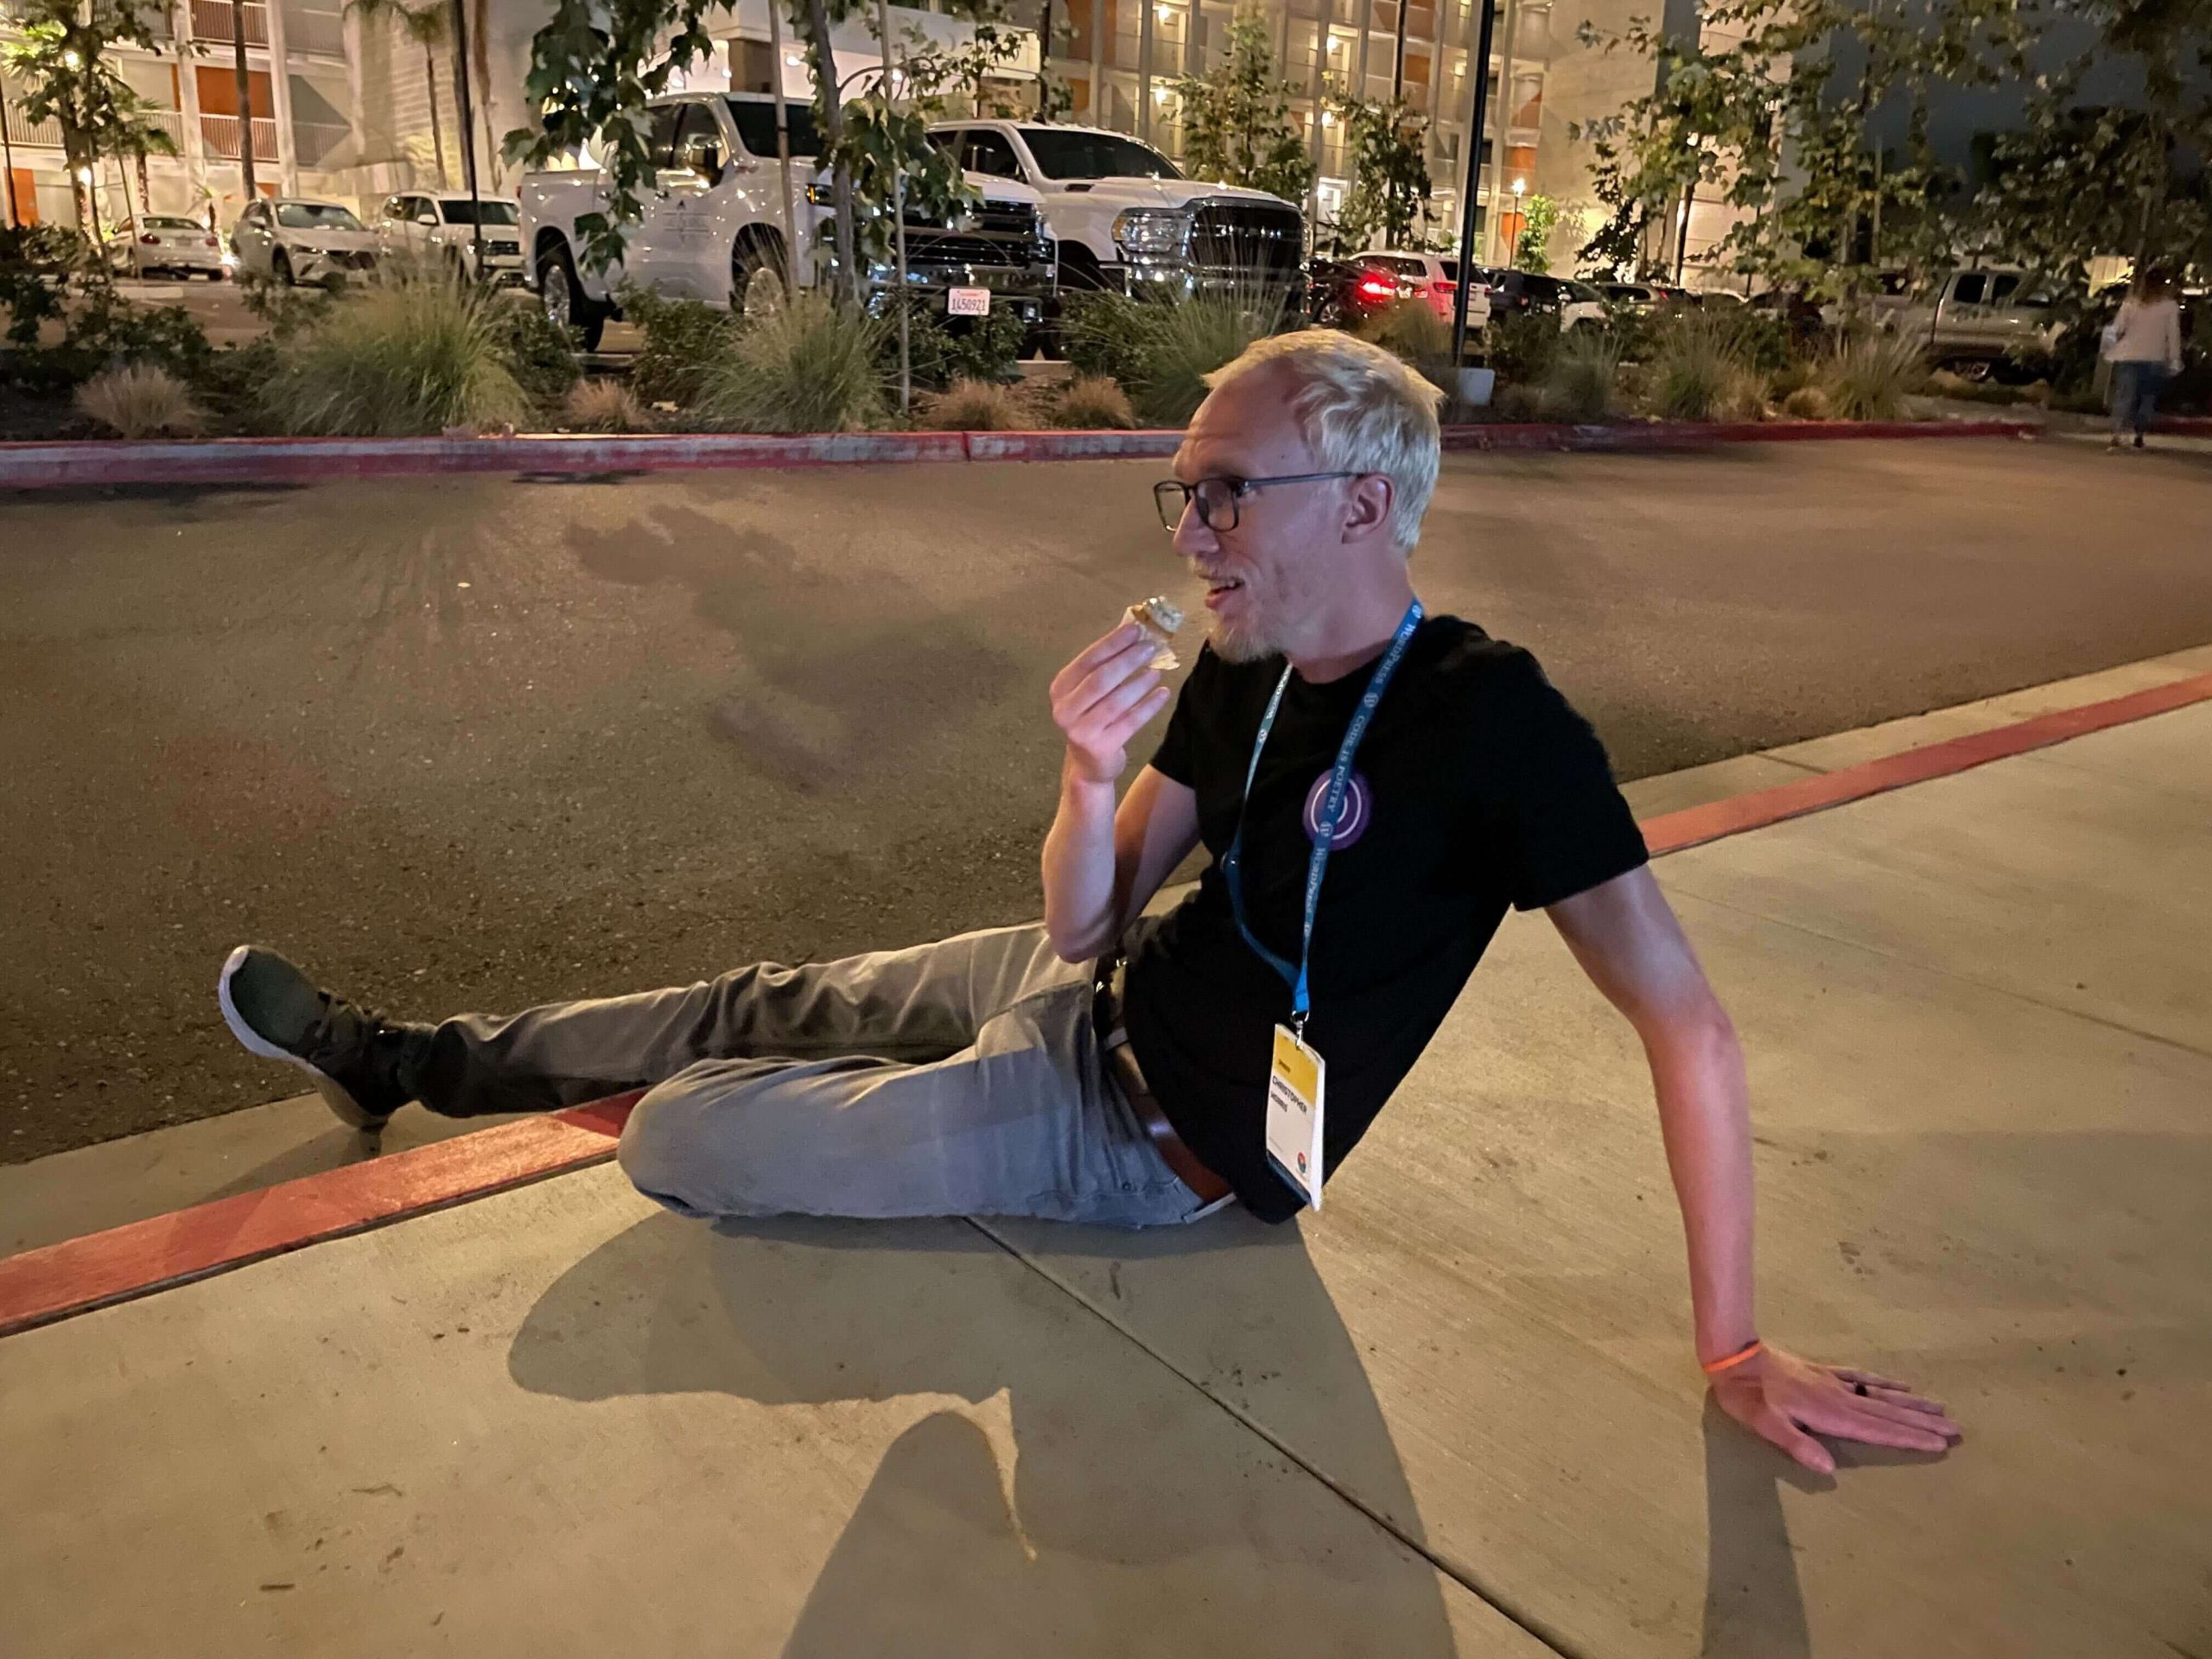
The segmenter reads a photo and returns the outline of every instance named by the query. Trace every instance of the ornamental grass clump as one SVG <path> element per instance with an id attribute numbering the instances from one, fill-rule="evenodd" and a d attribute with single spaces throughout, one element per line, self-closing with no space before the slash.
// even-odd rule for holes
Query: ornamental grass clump
<path id="1" fill-rule="evenodd" d="M 1818 383 L 1834 416 L 1853 421 L 1896 420 L 1903 412 L 1906 397 L 1917 390 L 1925 377 L 1925 365 L 1917 340 L 1904 334 L 1871 334 L 1842 342 L 1826 359 Z"/>
<path id="2" fill-rule="evenodd" d="M 492 296 L 446 280 L 403 279 L 378 282 L 338 297 L 327 313 L 278 345 L 275 371 L 261 397 L 267 423 L 286 434 L 366 436 L 434 435 L 457 427 L 480 430 L 530 423 L 533 406 L 512 370 Z"/>
<path id="3" fill-rule="evenodd" d="M 1650 413 L 1663 418 L 1706 422 L 1719 416 L 1739 390 L 1749 365 L 1741 360 L 1729 330 L 1701 316 L 1685 316 L 1667 330 L 1648 368 L 1645 391 Z"/>
<path id="4" fill-rule="evenodd" d="M 207 420 L 187 385 L 158 365 L 136 363 L 118 365 L 99 372 L 77 388 L 72 400 L 80 414 L 125 439 L 191 436 L 203 429 Z"/>
<path id="5" fill-rule="evenodd" d="M 1051 405 L 1050 414 L 1053 425 L 1063 429 L 1084 430 L 1134 429 L 1137 419 L 1128 397 L 1113 379 L 1101 375 L 1084 375 L 1074 379 Z"/>
<path id="6" fill-rule="evenodd" d="M 1392 353 L 1441 390 L 1451 392 L 1457 388 L 1452 371 L 1452 326 L 1425 301 L 1415 299 L 1396 300 L 1373 316 L 1358 331 L 1358 337 Z"/>
<path id="7" fill-rule="evenodd" d="M 1547 412 L 1559 418 L 1582 423 L 1603 422 L 1618 412 L 1622 353 L 1619 345 L 1611 335 L 1593 330 L 1577 330 L 1562 342 L 1544 388 L 1543 405 Z"/>
<path id="8" fill-rule="evenodd" d="M 861 430 L 882 423 L 887 410 L 879 356 L 880 324 L 863 314 L 838 307 L 823 295 L 804 291 L 760 316 L 747 319 L 702 376 L 696 412 L 710 428 L 729 431 L 783 434 Z"/>
<path id="9" fill-rule="evenodd" d="M 955 379 L 948 389 L 928 400 L 922 423 L 931 429 L 956 431 L 995 431 L 1027 429 L 1032 423 L 1017 392 L 1008 386 L 969 378 Z"/>
<path id="10" fill-rule="evenodd" d="M 1147 308 L 1153 313 L 1143 326 L 1136 366 L 1123 381 L 1136 410 L 1148 423 L 1178 429 L 1188 423 L 1209 391 L 1205 378 L 1240 356 L 1254 342 L 1278 332 L 1285 309 L 1278 296 L 1230 294 L 1205 295 Z"/>
<path id="11" fill-rule="evenodd" d="M 593 378 L 581 380 L 569 390 L 562 409 L 566 424 L 575 429 L 608 434 L 630 434 L 652 430 L 651 416 L 627 385 L 612 378 Z"/>

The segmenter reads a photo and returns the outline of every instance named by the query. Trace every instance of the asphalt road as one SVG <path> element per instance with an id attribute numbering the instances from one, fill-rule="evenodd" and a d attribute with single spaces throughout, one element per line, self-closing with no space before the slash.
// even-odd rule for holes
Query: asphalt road
<path id="1" fill-rule="evenodd" d="M 454 478 L 287 488 L 0 496 L 0 836 L 9 874 L 0 918 L 0 1162 L 293 1093 L 291 1077 L 238 1051 L 219 1022 L 211 988 L 225 951 L 246 938 L 276 944 L 353 993 L 413 1017 L 689 981 L 746 959 L 821 957 L 1033 915 L 1038 846 L 1054 801 L 1058 754 L 1044 697 L 1050 675 L 1136 597 L 1180 584 L 1147 493 L 1159 462 L 675 474 L 562 481 Z M 1471 457 L 1452 461 L 1415 569 L 1427 601 L 1532 647 L 1599 728 L 1627 779 L 2212 641 L 2212 454 L 2107 458 L 2080 444 L 1964 442 L 1736 447 L 1700 457 Z"/>

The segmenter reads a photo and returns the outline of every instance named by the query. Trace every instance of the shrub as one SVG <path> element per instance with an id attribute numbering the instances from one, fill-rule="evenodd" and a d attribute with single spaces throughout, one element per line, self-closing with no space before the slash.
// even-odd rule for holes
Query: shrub
<path id="1" fill-rule="evenodd" d="M 709 369 L 728 350 L 743 324 L 734 315 L 698 301 L 665 297 L 626 283 L 617 295 L 625 320 L 639 328 L 645 338 L 631 369 L 630 387 L 637 399 L 647 404 L 665 402 L 684 409 L 698 400 Z"/>
<path id="2" fill-rule="evenodd" d="M 1719 419 L 1732 422 L 1758 422 L 1768 417 L 1769 378 L 1757 367 L 1739 364 L 1728 375 L 1716 413 Z"/>
<path id="3" fill-rule="evenodd" d="M 925 410 L 923 423 L 932 429 L 986 431 L 1026 429 L 1032 423 L 1022 403 L 1011 388 L 998 384 L 965 378 L 954 381 L 949 390 L 932 397 Z"/>
<path id="4" fill-rule="evenodd" d="M 29 390 L 60 390 L 79 384 L 105 368 L 137 362 L 158 366 L 177 379 L 190 381 L 204 372 L 213 351 L 199 323 L 181 307 L 147 308 L 120 297 L 102 255 L 75 232 L 48 226 L 24 226 L 0 232 L 0 306 L 8 311 L 6 378 Z M 60 338 L 49 343 L 42 336 L 48 323 L 59 324 Z"/>
<path id="5" fill-rule="evenodd" d="M 1817 385 L 1805 385 L 1789 391 L 1782 401 L 1783 414 L 1795 419 L 1808 420 L 1823 420 L 1828 418 L 1829 410 L 1826 395 Z"/>
<path id="6" fill-rule="evenodd" d="M 1893 334 L 1876 334 L 1846 341 L 1832 351 L 1823 365 L 1820 385 L 1834 415 L 1842 419 L 1868 421 L 1896 419 L 1902 411 L 1905 398 L 1917 388 L 1925 373 L 1918 340 Z"/>
<path id="7" fill-rule="evenodd" d="M 1144 331 L 1141 354 L 1133 378 L 1122 380 L 1138 412 L 1147 421 L 1166 428 L 1186 425 L 1207 392 L 1205 378 L 1234 359 L 1255 341 L 1277 332 L 1283 317 L 1283 302 L 1274 296 L 1204 296 L 1155 306 Z"/>
<path id="8" fill-rule="evenodd" d="M 546 316 L 542 308 L 519 296 L 489 297 L 486 302 L 492 327 L 505 354 L 509 369 L 526 393 L 539 403 L 549 406 L 561 401 L 577 384 L 581 377 L 573 340 Z"/>
<path id="9" fill-rule="evenodd" d="M 1070 429 L 1129 429 L 1136 426 L 1136 416 L 1128 397 L 1116 382 L 1103 376 L 1086 375 L 1074 379 L 1052 404 L 1051 413 L 1054 425 Z"/>
<path id="10" fill-rule="evenodd" d="M 1688 315 L 1663 332 L 1658 351 L 1648 368 L 1646 398 L 1652 413 L 1665 418 L 1697 421 L 1711 420 L 1719 414 L 1747 366 L 1735 353 L 1728 328 L 1709 318 Z"/>
<path id="11" fill-rule="evenodd" d="M 276 368 L 262 401 L 272 425 L 285 433 L 358 435 L 429 435 L 455 426 L 482 428 L 524 423 L 531 416 L 530 402 L 508 364 L 505 345 L 485 294 L 451 283 L 404 280 L 376 283 L 340 299 L 324 319 L 277 346 Z"/>
<path id="12" fill-rule="evenodd" d="M 708 424 L 726 430 L 784 433 L 859 430 L 881 421 L 886 410 L 880 361 L 881 323 L 864 315 L 839 308 L 821 294 L 801 292 L 774 311 L 748 321 L 706 372 L 696 408 Z"/>
<path id="13" fill-rule="evenodd" d="M 1592 331 L 1578 331 L 1561 344 L 1545 387 L 1545 407 L 1551 413 L 1579 423 L 1605 420 L 1617 411 L 1621 354 L 1618 343 L 1605 334 Z"/>
<path id="14" fill-rule="evenodd" d="M 204 418 L 186 385 L 166 370 L 149 362 L 112 366 L 98 372 L 77 389 L 73 402 L 86 416 L 126 439 L 192 435 L 203 429 Z"/>
<path id="15" fill-rule="evenodd" d="M 1440 389 L 1455 393 L 1457 383 L 1452 370 L 1452 326 L 1422 300 L 1396 300 L 1373 316 L 1357 332 L 1360 338 L 1391 352 Z"/>
<path id="16" fill-rule="evenodd" d="M 1118 295 L 1101 292 L 1071 294 L 1065 299 L 1061 330 L 1065 354 L 1079 376 L 1109 378 L 1127 387 L 1139 372 L 1150 324 L 1156 321 L 1156 308 Z"/>
<path id="17" fill-rule="evenodd" d="M 1020 377 L 1019 362 L 1028 328 L 1016 311 L 1000 306 L 982 318 L 954 319 L 917 302 L 907 306 L 910 373 L 913 385 L 942 390 L 962 379 L 1008 384 Z M 895 307 L 881 318 L 884 378 L 895 385 L 898 371 L 897 310 Z"/>
<path id="18" fill-rule="evenodd" d="M 1503 382 L 1532 387 L 1540 386 L 1548 379 L 1561 344 L 1561 330 L 1555 315 L 1516 312 L 1494 318 L 1485 333 L 1489 364 Z"/>
<path id="19" fill-rule="evenodd" d="M 563 419 L 573 429 L 603 433 L 633 433 L 651 430 L 652 423 L 647 412 L 627 385 L 610 378 L 582 378 L 569 388 L 563 406 Z"/>

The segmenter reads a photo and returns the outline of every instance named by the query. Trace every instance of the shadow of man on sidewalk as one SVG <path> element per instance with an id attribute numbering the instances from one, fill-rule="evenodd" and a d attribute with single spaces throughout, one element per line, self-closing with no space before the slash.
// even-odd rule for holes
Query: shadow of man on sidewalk
<path id="1" fill-rule="evenodd" d="M 1195 1387 L 966 1224 L 745 1223 L 714 1228 L 658 1216 L 627 1230 L 569 1269 L 537 1302 L 510 1347 L 509 1372 L 524 1389 L 579 1401 L 683 1393 L 722 1394 L 773 1407 L 944 1397 L 892 1441 L 812 1587 L 784 1649 L 791 1659 L 849 1659 L 852 1655 L 958 1656 L 1386 1652 L 1408 1659 L 1452 1653 L 1440 1576 L 1427 1561 L 1305 1476 Z M 1230 1249 L 1249 1259 L 1255 1290 L 1295 1341 L 1301 1384 L 1323 1397 L 1368 1486 L 1386 1471 L 1393 1515 L 1412 1515 L 1411 1496 L 1363 1370 L 1296 1232 L 1226 1215 L 1178 1235 L 1176 1247 L 1198 1255 Z M 1131 1247 L 1128 1236 L 1065 1230 L 1062 1248 L 1110 1254 Z M 811 1421 L 823 1456 L 850 1458 L 833 1414 Z M 746 1561 L 732 1559 L 730 1586 L 702 1592 L 745 1594 Z M 772 1500 L 733 1491 L 733 1506 Z"/>

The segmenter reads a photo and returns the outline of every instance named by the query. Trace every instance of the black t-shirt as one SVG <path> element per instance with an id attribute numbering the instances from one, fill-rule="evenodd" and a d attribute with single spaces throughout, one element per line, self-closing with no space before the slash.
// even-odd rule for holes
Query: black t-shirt
<path id="1" fill-rule="evenodd" d="M 1546 679 L 1534 657 L 1455 617 L 1425 619 L 1381 700 L 1354 760 L 1353 783 L 1325 871 L 1312 943 L 1308 1041 L 1325 1059 L 1325 1171 L 1332 1175 L 1419 1057 L 1466 982 L 1508 907 L 1547 906 L 1643 865 L 1648 853 L 1594 731 Z M 1301 1203 L 1268 1165 L 1263 1147 L 1265 1098 L 1274 1027 L 1289 1020 L 1291 986 L 1243 940 L 1219 865 L 1234 836 L 1251 749 L 1283 659 L 1233 665 L 1202 649 L 1150 765 L 1196 792 L 1202 841 L 1212 857 L 1196 892 L 1166 916 L 1140 919 L 1128 932 L 1126 1023 L 1137 1058 L 1165 1113 L 1191 1149 L 1265 1220 L 1287 1220 Z M 1321 685 L 1292 676 L 1252 785 L 1243 854 L 1245 915 L 1261 943 L 1296 968 L 1312 838 L 1338 752 L 1373 664 Z"/>

